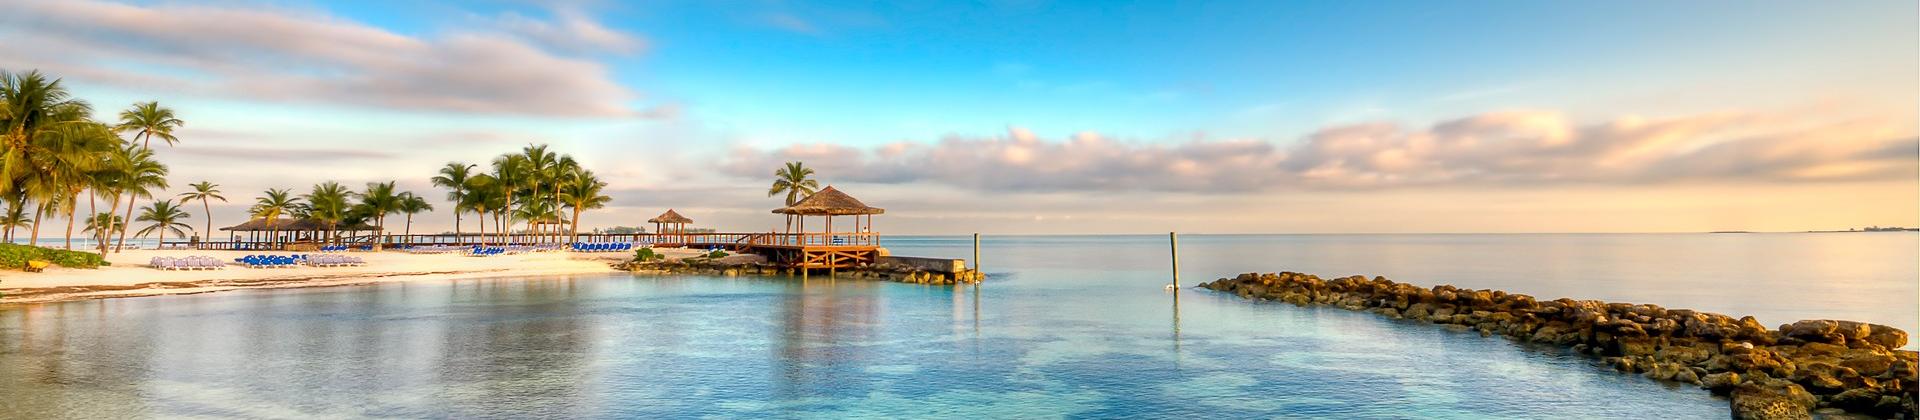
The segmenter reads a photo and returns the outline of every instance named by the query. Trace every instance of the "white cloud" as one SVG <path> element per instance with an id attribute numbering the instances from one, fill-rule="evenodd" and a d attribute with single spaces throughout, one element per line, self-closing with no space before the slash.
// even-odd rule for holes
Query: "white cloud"
<path id="1" fill-rule="evenodd" d="M 165 89 L 269 101 L 330 103 L 416 110 L 557 116 L 641 117 L 652 115 L 631 105 L 639 95 L 613 81 L 606 65 L 593 60 L 559 54 L 555 50 L 632 52 L 644 46 L 638 38 L 616 32 L 573 12 L 559 12 L 556 23 L 509 15 L 494 30 L 450 32 L 428 37 L 405 35 L 315 12 L 274 9 L 180 5 L 132 5 L 86 0 L 60 1 L 27 0 L 11 5 L 0 29 L 0 60 L 16 71 L 35 68 L 78 80 L 148 89 Z"/>
<path id="2" fill-rule="evenodd" d="M 1555 111 L 1502 111 L 1445 121 L 1420 130 L 1382 122 L 1334 126 L 1318 130 L 1289 146 L 1251 139 L 1199 140 L 1168 144 L 1115 141 L 1093 132 L 1047 141 L 1018 126 L 1001 136 L 981 138 L 951 136 L 932 143 L 900 142 L 867 149 L 827 144 L 801 144 L 773 150 L 738 148 L 725 166 L 732 175 L 759 178 L 780 162 L 800 160 L 818 168 L 824 178 L 867 183 L 933 183 L 985 190 L 1038 191 L 1172 191 L 1214 193 L 1307 189 L 1385 188 L 1410 186 L 1599 183 L 1624 184 L 1705 180 L 1747 182 L 1877 180 L 1911 178 L 1920 173 L 1913 159 L 1917 141 L 1912 127 L 1890 118 L 1836 118 L 1795 113 L 1729 112 L 1658 118 L 1627 117 L 1585 125 Z"/>

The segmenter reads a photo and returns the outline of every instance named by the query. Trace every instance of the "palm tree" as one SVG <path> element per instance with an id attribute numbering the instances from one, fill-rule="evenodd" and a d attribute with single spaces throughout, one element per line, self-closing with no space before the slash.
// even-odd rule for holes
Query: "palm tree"
<path id="1" fill-rule="evenodd" d="M 87 221 L 82 233 L 90 233 L 92 238 L 102 243 L 104 249 L 105 237 L 121 229 L 125 224 L 123 219 L 116 215 L 110 212 L 101 212 L 96 214 Z"/>
<path id="2" fill-rule="evenodd" d="M 384 183 L 368 183 L 365 191 L 358 194 L 361 201 L 360 206 L 369 217 L 375 221 L 375 227 L 379 230 L 376 234 L 376 244 L 384 239 L 384 218 L 397 211 L 399 197 L 396 191 L 396 181 L 389 181 Z"/>
<path id="3" fill-rule="evenodd" d="M 558 197 L 565 202 L 572 212 L 571 224 L 569 228 L 570 236 L 570 242 L 578 242 L 578 228 L 582 210 L 602 208 L 611 201 L 611 197 L 602 193 L 607 183 L 599 180 L 592 172 L 583 168 L 575 167 L 573 172 L 568 175 L 568 182 L 562 184 Z"/>
<path id="4" fill-rule="evenodd" d="M 0 193 L 11 193 L 28 185 L 22 178 L 48 169 L 34 158 L 44 145 L 36 140 L 43 135 L 66 126 L 87 123 L 92 109 L 87 103 L 71 96 L 59 79 L 50 80 L 35 70 L 17 74 L 0 70 L 0 180 L 8 181 L 0 184 Z M 45 194 L 33 194 L 30 198 L 45 205 Z"/>
<path id="5" fill-rule="evenodd" d="M 185 122 L 175 117 L 173 109 L 161 106 L 155 101 L 136 103 L 120 113 L 120 123 L 114 129 L 120 132 L 135 132 L 134 140 L 142 141 L 142 149 L 150 149 L 150 142 L 155 137 L 159 137 L 169 146 L 176 144 L 178 140 L 173 134 L 173 129 L 183 126 Z"/>
<path id="6" fill-rule="evenodd" d="M 128 195 L 125 218 L 132 218 L 132 213 L 137 200 L 143 198 L 153 198 L 153 189 L 163 189 L 169 186 L 165 177 L 169 172 L 168 168 L 155 160 L 153 150 L 142 148 L 134 148 L 131 144 L 115 151 L 112 163 L 119 175 L 118 182 L 115 183 L 116 193 L 115 207 L 118 207 L 118 195 Z M 114 249 L 116 253 L 123 247 L 127 229 L 123 226 Z"/>
<path id="7" fill-rule="evenodd" d="M 301 196 L 307 203 L 307 217 L 327 223 L 328 227 L 328 234 L 326 240 L 331 241 L 337 237 L 337 227 L 340 222 L 349 217 L 350 205 L 348 201 L 352 193 L 337 182 L 328 181 L 320 184 L 316 184 L 308 194 Z"/>
<path id="8" fill-rule="evenodd" d="M 201 233 L 204 235 L 211 235 L 212 231 L 209 199 L 217 199 L 226 203 L 227 201 L 218 189 L 218 184 L 214 184 L 206 181 L 190 184 L 189 185 L 193 190 L 179 195 L 182 200 L 182 204 L 192 200 L 200 200 L 203 204 L 203 213 L 206 217 L 206 230 Z"/>
<path id="9" fill-rule="evenodd" d="M 767 194 L 770 198 L 784 192 L 786 206 L 792 206 L 801 200 L 814 194 L 819 188 L 818 182 L 810 177 L 815 173 L 813 169 L 804 167 L 802 162 L 796 161 L 787 163 L 775 173 L 776 178 Z M 790 231 L 792 225 L 793 217 L 789 214 L 786 218 Z"/>
<path id="10" fill-rule="evenodd" d="M 43 196 L 49 192 L 58 194 L 63 205 L 61 210 L 67 221 L 65 249 L 72 250 L 73 227 L 77 221 L 75 215 L 80 194 L 98 183 L 92 174 L 104 164 L 104 154 L 117 147 L 119 140 L 103 123 L 66 124 L 57 129 L 40 135 L 36 140 L 42 153 L 38 153 L 34 159 L 41 175 L 38 180 L 43 184 L 37 187 L 29 185 L 29 191 L 39 190 Z"/>
<path id="11" fill-rule="evenodd" d="M 499 198 L 495 185 L 497 182 L 491 175 L 479 174 L 468 179 L 464 190 L 468 192 L 462 196 L 462 200 L 456 204 L 456 211 L 463 209 L 474 212 L 482 218 L 479 224 L 480 243 L 486 245 L 486 216 L 490 210 L 496 208 L 493 203 Z"/>
<path id="12" fill-rule="evenodd" d="M 30 220 L 25 213 L 24 202 L 24 198 L 20 200 L 9 200 L 9 205 L 8 210 L 4 213 L 0 213 L 0 228 L 5 228 L 4 241 L 7 243 L 12 243 L 14 236 L 14 232 L 19 228 L 26 225 Z"/>
<path id="13" fill-rule="evenodd" d="M 397 201 L 396 210 L 406 216 L 406 225 L 403 235 L 410 235 L 410 229 L 412 220 L 414 215 L 423 212 L 432 211 L 434 207 L 421 196 L 408 192 L 401 193 Z"/>
<path id="14" fill-rule="evenodd" d="M 495 158 L 492 162 L 493 169 L 491 185 L 499 195 L 495 198 L 501 200 L 500 206 L 494 208 L 496 225 L 496 230 L 502 235 L 503 241 L 511 241 L 506 235 L 506 230 L 503 225 L 511 223 L 509 210 L 513 208 L 514 196 L 518 191 L 519 187 L 526 182 L 527 175 L 524 169 L 526 165 L 524 155 L 508 154 Z"/>
<path id="15" fill-rule="evenodd" d="M 522 171 L 526 177 L 525 181 L 531 188 L 528 201 L 538 201 L 546 199 L 540 193 L 542 184 L 547 183 L 556 178 L 552 172 L 557 162 L 556 154 L 547 150 L 548 146 L 543 144 L 534 146 L 530 144 L 522 149 Z M 533 232 L 535 220 L 528 220 L 529 233 Z"/>
<path id="16" fill-rule="evenodd" d="M 183 210 L 169 199 L 156 201 L 141 209 L 141 213 L 136 220 L 154 223 L 136 232 L 139 236 L 144 237 L 158 230 L 160 241 L 164 242 L 165 237 L 169 231 L 177 235 L 183 236 L 187 233 L 181 228 L 190 229 L 192 227 L 180 221 L 191 217 L 190 214 Z"/>
<path id="17" fill-rule="evenodd" d="M 432 185 L 449 189 L 446 197 L 448 201 L 454 203 L 456 243 L 461 232 L 461 215 L 466 194 L 469 190 L 469 180 L 473 175 L 474 165 L 457 162 L 450 162 L 440 169 L 439 174 L 431 179 Z"/>
<path id="18" fill-rule="evenodd" d="M 773 183 L 768 193 L 769 197 L 784 193 L 786 194 L 785 202 L 787 206 L 792 206 L 800 200 L 810 196 L 818 190 L 819 186 L 818 182 L 810 177 L 816 172 L 812 169 L 804 167 L 801 161 L 787 163 L 775 173 L 776 179 Z"/>
<path id="19" fill-rule="evenodd" d="M 270 233 L 278 219 L 281 215 L 290 213 L 300 208 L 300 199 L 295 197 L 287 189 L 269 189 L 264 192 L 265 196 L 256 198 L 256 203 L 248 211 L 253 218 L 265 220 L 267 229 Z"/>

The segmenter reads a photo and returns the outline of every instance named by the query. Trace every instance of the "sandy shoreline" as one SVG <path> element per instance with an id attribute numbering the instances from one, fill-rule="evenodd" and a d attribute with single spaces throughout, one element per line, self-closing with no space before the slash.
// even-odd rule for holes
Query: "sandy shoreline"
<path id="1" fill-rule="evenodd" d="M 146 267 L 152 257 L 210 256 L 226 262 L 248 254 L 288 255 L 285 252 L 161 250 L 129 250 L 107 256 L 112 265 L 95 269 L 50 268 L 45 273 L 0 272 L 0 304 L 41 303 L 107 298 L 204 293 L 251 288 L 288 288 L 338 286 L 401 281 L 424 281 L 494 277 L 539 276 L 616 273 L 612 265 L 630 258 L 631 253 L 589 253 L 547 252 L 485 257 L 471 257 L 454 254 L 413 254 L 397 252 L 353 252 L 344 254 L 363 258 L 367 264 L 359 267 L 309 267 L 253 269 L 231 264 L 220 270 L 160 270 Z M 662 253 L 677 257 L 682 253 L 694 256 L 698 251 L 669 249 Z"/>

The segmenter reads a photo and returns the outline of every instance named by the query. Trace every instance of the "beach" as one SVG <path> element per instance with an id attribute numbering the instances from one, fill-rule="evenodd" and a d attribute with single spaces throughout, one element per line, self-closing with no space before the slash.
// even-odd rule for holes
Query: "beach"
<path id="1" fill-rule="evenodd" d="M 107 255 L 112 265 L 93 269 L 52 267 L 41 273 L 6 272 L 0 276 L 0 303 L 39 303 L 105 298 L 204 293 L 239 289 L 313 287 L 408 281 L 424 281 L 497 277 L 551 276 L 607 273 L 616 271 L 611 265 L 631 258 L 631 253 L 618 252 L 598 253 L 541 252 L 483 257 L 471 257 L 458 254 L 415 254 L 391 251 L 341 253 L 363 259 L 367 264 L 350 267 L 247 268 L 231 261 L 246 255 L 291 255 L 284 252 L 181 250 L 128 250 Z M 153 257 L 181 257 L 206 256 L 230 263 L 222 270 L 162 270 L 147 267 Z M 696 250 L 660 249 L 670 259 L 701 254 Z"/>

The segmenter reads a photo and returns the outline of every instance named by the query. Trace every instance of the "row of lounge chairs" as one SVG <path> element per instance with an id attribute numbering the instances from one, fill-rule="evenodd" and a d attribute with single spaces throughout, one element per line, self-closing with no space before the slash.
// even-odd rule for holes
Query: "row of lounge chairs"
<path id="1" fill-rule="evenodd" d="M 306 265 L 317 267 L 362 266 L 366 264 L 361 257 L 340 255 L 334 255 L 322 254 L 307 256 L 303 259 Z"/>
<path id="2" fill-rule="evenodd" d="M 633 250 L 633 244 L 629 243 L 572 243 L 570 249 L 574 252 L 623 252 Z"/>
<path id="3" fill-rule="evenodd" d="M 289 256 L 267 255 L 248 255 L 234 260 L 236 262 L 251 268 L 294 268 L 304 256 L 299 255 Z"/>
<path id="4" fill-rule="evenodd" d="M 150 260 L 150 266 L 155 269 L 170 270 L 217 270 L 225 268 L 225 264 L 215 258 L 203 256 L 192 256 L 176 258 L 156 256 Z"/>

